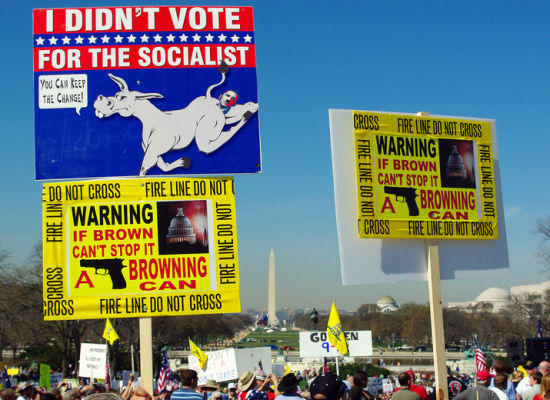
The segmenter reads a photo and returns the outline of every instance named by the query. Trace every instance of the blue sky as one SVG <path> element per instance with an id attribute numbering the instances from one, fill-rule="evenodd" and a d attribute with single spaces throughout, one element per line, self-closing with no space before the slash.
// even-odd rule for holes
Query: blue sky
<path id="1" fill-rule="evenodd" d="M 547 21 L 550 3 L 539 1 L 528 2 L 528 6 L 517 2 L 356 1 L 340 2 L 319 1 L 191 2 L 187 5 L 253 5 L 254 9 L 263 174 L 236 176 L 238 228 L 242 308 L 266 307 L 267 272 L 270 249 L 276 254 L 278 306 L 328 308 L 333 298 L 339 308 L 354 309 L 389 293 L 400 303 L 408 301 L 427 302 L 427 282 L 342 287 L 341 282 L 334 208 L 328 117 L 328 108 L 407 112 L 428 111 L 433 114 L 494 118 L 497 123 L 502 183 L 510 259 L 510 275 L 443 282 L 443 302 L 472 299 L 489 286 L 508 288 L 515 284 L 535 283 L 550 278 L 535 255 L 540 238 L 534 234 L 537 218 L 549 217 L 548 143 L 547 132 L 550 125 L 549 101 L 550 27 Z M 11 3 L 1 15 L 1 41 L 4 54 L 0 63 L 3 77 L 0 107 L 4 126 L 1 169 L 2 187 L 0 246 L 12 250 L 15 262 L 24 262 L 41 235 L 41 183 L 34 182 L 34 146 L 32 56 L 32 8 L 172 4 L 167 2 L 118 0 L 101 2 L 61 1 L 20 1 Z"/>

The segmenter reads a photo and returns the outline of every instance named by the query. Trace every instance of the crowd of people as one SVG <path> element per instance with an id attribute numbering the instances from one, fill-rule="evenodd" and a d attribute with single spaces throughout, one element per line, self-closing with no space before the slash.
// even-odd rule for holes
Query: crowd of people
<path id="1" fill-rule="evenodd" d="M 161 391 L 150 394 L 130 376 L 127 384 L 120 393 L 110 387 L 99 384 L 84 384 L 77 388 L 69 388 L 66 383 L 61 383 L 53 390 L 47 391 L 32 385 L 21 385 L 14 389 L 4 389 L 0 394 L 1 400 L 177 400 L 384 400 L 434 400 L 438 398 L 432 377 L 428 375 L 406 371 L 401 373 L 396 377 L 387 377 L 383 389 L 376 393 L 367 392 L 368 378 L 366 371 L 358 370 L 344 380 L 332 372 L 319 373 L 307 370 L 295 373 L 287 373 L 280 379 L 273 374 L 259 376 L 249 371 L 244 372 L 237 381 L 222 385 L 212 380 L 200 385 L 197 371 L 185 368 L 179 374 L 179 387 L 169 385 Z M 504 361 L 497 358 L 489 370 L 478 371 L 474 376 L 463 375 L 459 376 L 454 374 L 448 369 L 448 388 L 449 398 L 453 400 L 550 400 L 550 362 L 542 361 L 538 366 L 530 360 L 523 365 L 524 372 L 516 371 L 509 376 Z"/>

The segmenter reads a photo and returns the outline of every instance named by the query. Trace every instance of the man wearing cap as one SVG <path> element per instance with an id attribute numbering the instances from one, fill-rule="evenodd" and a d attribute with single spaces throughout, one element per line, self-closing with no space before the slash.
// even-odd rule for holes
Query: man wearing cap
<path id="1" fill-rule="evenodd" d="M 409 375 L 411 379 L 410 382 L 409 390 L 413 392 L 418 394 L 421 400 L 427 400 L 427 393 L 425 389 L 421 386 L 416 385 L 414 384 L 415 380 L 415 376 L 414 371 L 411 370 L 404 372 Z M 397 391 L 401 388 L 397 388 L 396 391 Z"/>
<path id="2" fill-rule="evenodd" d="M 249 371 L 245 371 L 238 379 L 237 387 L 240 392 L 237 397 L 237 400 L 272 400 L 281 393 L 277 390 L 278 382 L 277 378 L 273 373 L 266 377 L 264 381 L 260 384 L 253 373 Z M 271 381 L 275 386 L 275 393 L 267 392 L 265 390 L 268 386 Z"/>
<path id="3" fill-rule="evenodd" d="M 237 393 L 236 392 L 236 384 L 232 382 L 230 383 L 229 383 L 227 388 L 228 390 L 227 395 L 229 400 L 236 400 Z"/>
<path id="4" fill-rule="evenodd" d="M 455 400 L 500 400 L 496 393 L 489 389 L 488 388 L 490 381 L 491 376 L 487 370 L 477 372 L 477 385 L 473 386 L 465 391 L 459 394 L 455 398 Z"/>
<path id="5" fill-rule="evenodd" d="M 526 370 L 527 374 L 518 384 L 516 388 L 516 389 L 517 399 L 520 400 L 525 392 L 531 387 L 530 381 L 530 377 L 531 373 L 536 372 L 537 368 L 535 363 L 533 361 L 529 360 L 527 360 L 524 366 L 525 371 Z"/>
<path id="6" fill-rule="evenodd" d="M 301 400 L 302 398 L 297 394 L 298 390 L 298 380 L 294 373 L 287 373 L 281 380 L 277 388 L 280 393 L 274 400 Z"/>
<path id="7" fill-rule="evenodd" d="M 180 380 L 182 387 L 178 390 L 172 393 L 171 400 L 204 400 L 204 396 L 202 394 L 195 391 L 197 387 L 198 381 L 198 376 L 196 371 L 189 369 L 184 369 L 180 374 Z"/>
<path id="8" fill-rule="evenodd" d="M 420 400 L 420 394 L 413 392 L 410 388 L 412 381 L 412 377 L 406 372 L 402 372 L 404 373 L 399 374 L 398 379 L 400 386 L 399 390 L 395 391 L 392 397 L 392 400 Z"/>
<path id="9" fill-rule="evenodd" d="M 345 391 L 346 387 L 340 377 L 331 372 L 326 372 L 316 377 L 310 384 L 310 396 L 311 400 L 337 400 L 342 397 Z"/>

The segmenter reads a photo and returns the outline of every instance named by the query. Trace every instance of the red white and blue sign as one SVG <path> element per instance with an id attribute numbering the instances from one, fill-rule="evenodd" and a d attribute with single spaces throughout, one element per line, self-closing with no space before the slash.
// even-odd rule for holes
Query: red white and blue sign
<path id="1" fill-rule="evenodd" d="M 261 171 L 261 161 L 253 16 L 252 7 L 165 6 L 161 7 L 128 7 L 37 9 L 33 11 L 36 180 L 148 175 L 186 175 L 256 173 Z"/>

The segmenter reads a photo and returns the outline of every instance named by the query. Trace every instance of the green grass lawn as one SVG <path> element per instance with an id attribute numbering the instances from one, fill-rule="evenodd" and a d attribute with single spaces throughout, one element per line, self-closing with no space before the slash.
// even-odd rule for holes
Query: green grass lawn
<path id="1" fill-rule="evenodd" d="M 239 342 L 238 341 L 237 346 L 246 347 L 262 347 L 268 345 L 273 345 L 279 347 L 288 346 L 292 347 L 296 350 L 299 350 L 299 335 L 298 331 L 290 331 L 284 332 L 276 331 L 271 333 L 257 332 L 251 332 Z"/>

